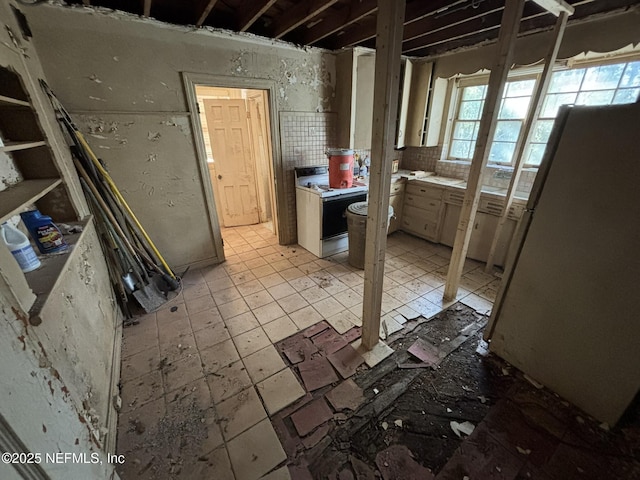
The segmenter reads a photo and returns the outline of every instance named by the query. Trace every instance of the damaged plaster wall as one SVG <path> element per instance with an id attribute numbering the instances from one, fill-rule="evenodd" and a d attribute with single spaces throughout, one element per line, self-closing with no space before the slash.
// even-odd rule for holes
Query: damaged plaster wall
<path id="1" fill-rule="evenodd" d="M 269 41 L 250 35 L 171 26 L 151 20 L 105 10 L 43 5 L 25 10 L 48 79 L 54 90 L 85 132 L 91 145 L 107 165 L 116 183 L 125 190 L 124 194 L 160 249 L 173 267 L 219 261 L 221 252 L 215 252 L 212 218 L 206 203 L 181 73 L 201 73 L 227 77 L 265 79 L 275 82 L 278 111 L 272 113 L 276 122 L 282 111 L 323 112 L 332 110 L 335 81 L 335 56 L 316 49 L 300 49 L 281 42 Z M 281 243 L 292 242 L 291 231 L 281 232 Z M 287 213 L 295 219 L 295 205 L 286 205 Z M 277 167 L 281 159 L 274 159 Z"/>
<path id="2" fill-rule="evenodd" d="M 113 448 L 116 416 L 110 390 L 119 367 L 119 357 L 114 361 L 114 349 L 119 343 L 120 331 L 115 327 L 120 323 L 106 269 L 94 227 L 90 225 L 57 283 L 40 315 L 42 323 L 35 327 L 30 325 L 11 291 L 11 285 L 18 283 L 19 271 L 10 276 L 5 276 L 7 264 L 0 265 L 0 391 L 0 415 L 30 452 L 53 453 L 62 452 L 86 454 L 96 453 L 102 463 L 69 466 L 49 464 L 40 465 L 52 479 L 112 478 L 113 469 L 106 461 L 104 447 Z M 45 77 L 33 44 L 23 36 L 7 1 L 0 0 L 0 66 L 16 72 L 22 80 L 75 210 L 67 213 L 85 217 L 88 211 L 66 144 L 49 103 L 37 84 L 37 80 Z M 109 429 L 112 435 L 106 438 Z M 3 470 L 0 477 L 5 478 Z"/>

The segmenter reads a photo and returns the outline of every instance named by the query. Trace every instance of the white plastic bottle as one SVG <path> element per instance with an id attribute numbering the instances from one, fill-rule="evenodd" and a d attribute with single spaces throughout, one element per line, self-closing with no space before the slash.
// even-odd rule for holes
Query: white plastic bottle
<path id="1" fill-rule="evenodd" d="M 41 263 L 31 245 L 26 235 L 14 227 L 7 223 L 4 223 L 1 228 L 2 238 L 17 261 L 23 272 L 30 272 L 40 267 Z"/>

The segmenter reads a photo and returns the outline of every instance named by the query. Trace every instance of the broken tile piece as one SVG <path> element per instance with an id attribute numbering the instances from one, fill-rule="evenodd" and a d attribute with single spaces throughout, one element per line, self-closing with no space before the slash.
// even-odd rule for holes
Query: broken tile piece
<path id="1" fill-rule="evenodd" d="M 338 381 L 339 380 L 331 364 L 327 358 L 323 357 L 312 360 L 308 360 L 299 364 L 298 366 L 300 374 L 307 390 L 308 391 L 313 391 Z"/>
<path id="2" fill-rule="evenodd" d="M 364 359 L 367 365 L 371 368 L 381 362 L 395 351 L 384 342 L 380 341 L 370 350 L 366 350 L 361 344 L 361 339 L 359 339 L 350 344 Z"/>
<path id="3" fill-rule="evenodd" d="M 354 327 L 342 336 L 344 340 L 348 343 L 351 343 L 357 339 L 361 337 L 361 327 Z"/>
<path id="4" fill-rule="evenodd" d="M 230 459 L 235 473 L 238 478 L 249 479 L 255 479 L 259 478 L 271 470 L 287 458 L 278 438 L 269 420 L 265 419 L 230 441 L 227 445 Z"/>
<path id="5" fill-rule="evenodd" d="M 313 448 L 315 446 L 329 433 L 330 429 L 329 424 L 325 424 L 319 428 L 314 432 L 302 440 L 304 446 L 307 449 Z"/>
<path id="6" fill-rule="evenodd" d="M 304 361 L 310 359 L 312 355 L 318 351 L 317 347 L 307 338 L 300 334 L 296 334 L 280 343 L 280 350 L 284 353 L 291 363 L 296 364 Z"/>
<path id="7" fill-rule="evenodd" d="M 364 401 L 364 396 L 361 388 L 357 386 L 352 379 L 348 379 L 337 386 L 326 394 L 326 398 L 335 410 L 340 411 L 345 409 L 356 410 Z"/>
<path id="8" fill-rule="evenodd" d="M 423 339 L 418 339 L 409 347 L 408 352 L 423 362 L 427 363 L 434 367 L 439 364 L 444 356 L 439 349 Z"/>
<path id="9" fill-rule="evenodd" d="M 333 414 L 325 399 L 321 397 L 295 412 L 290 417 L 297 431 L 300 436 L 305 436 L 324 423 L 333 418 Z"/>
<path id="10" fill-rule="evenodd" d="M 402 478 L 408 480 L 431 480 L 435 478 L 432 472 L 414 460 L 410 450 L 405 445 L 394 445 L 376 454 L 375 462 L 381 472 L 384 480 L 393 480 Z"/>
<path id="11" fill-rule="evenodd" d="M 303 333 L 304 337 L 309 338 L 310 338 L 324 331 L 330 327 L 329 324 L 324 321 L 321 322 L 313 326 L 306 329 Z"/>
<path id="12" fill-rule="evenodd" d="M 345 347 L 331 354 L 327 357 L 330 362 L 333 366 L 345 380 L 355 374 L 357 368 L 364 362 L 364 358 L 354 349 L 350 345 L 346 345 Z"/>
<path id="13" fill-rule="evenodd" d="M 335 352 L 347 345 L 346 341 L 332 329 L 328 329 L 312 338 L 313 342 L 318 349 L 323 351 L 326 354 L 330 354 Z"/>
<path id="14" fill-rule="evenodd" d="M 327 322 L 340 334 L 342 334 L 346 332 L 354 326 L 355 326 L 358 321 L 357 317 L 349 310 L 345 310 L 327 318 Z"/>
<path id="15" fill-rule="evenodd" d="M 272 415 L 304 396 L 305 392 L 304 390 L 291 370 L 288 368 L 276 374 L 257 384 L 256 388 L 263 400 L 269 414 Z"/>

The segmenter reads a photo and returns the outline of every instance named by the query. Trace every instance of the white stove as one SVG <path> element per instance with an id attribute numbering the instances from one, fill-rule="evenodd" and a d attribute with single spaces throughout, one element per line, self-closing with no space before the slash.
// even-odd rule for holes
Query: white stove
<path id="1" fill-rule="evenodd" d="M 347 226 L 345 211 L 350 204 L 367 200 L 368 186 L 364 183 L 355 181 L 353 187 L 338 189 L 329 188 L 328 166 L 317 166 L 315 167 L 301 167 L 295 169 L 297 222 L 298 244 L 320 258 L 344 251 L 348 249 Z"/>

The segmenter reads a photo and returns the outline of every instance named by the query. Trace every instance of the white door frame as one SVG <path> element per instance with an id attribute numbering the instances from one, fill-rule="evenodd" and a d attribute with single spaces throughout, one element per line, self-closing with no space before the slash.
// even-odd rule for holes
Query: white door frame
<path id="1" fill-rule="evenodd" d="M 272 206 L 272 214 L 274 218 L 274 224 L 277 225 L 276 234 L 280 244 L 290 243 L 294 240 L 288 238 L 283 226 L 287 224 L 286 193 L 283 188 L 284 182 L 284 171 L 280 145 L 280 139 L 277 121 L 278 111 L 276 99 L 276 82 L 265 79 L 257 79 L 198 73 L 182 72 L 183 79 L 191 120 L 202 183 L 209 215 L 209 222 L 217 254 L 218 260 L 224 261 L 224 253 L 219 220 L 216 210 L 212 183 L 210 177 L 200 117 L 198 113 L 198 105 L 195 87 L 199 85 L 215 87 L 238 88 L 264 90 L 268 91 L 269 117 L 273 176 L 276 204 Z"/>

